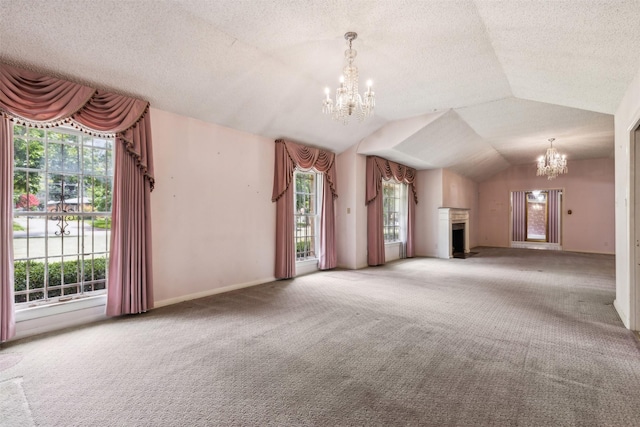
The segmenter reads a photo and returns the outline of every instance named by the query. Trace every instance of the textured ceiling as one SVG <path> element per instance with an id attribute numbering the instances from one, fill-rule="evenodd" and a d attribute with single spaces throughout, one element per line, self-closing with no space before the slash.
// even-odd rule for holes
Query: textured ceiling
<path id="1" fill-rule="evenodd" d="M 511 164 L 531 162 L 546 149 L 548 137 L 558 138 L 555 145 L 571 159 L 613 156 L 613 113 L 640 65 L 640 31 L 636 21 L 640 13 L 640 1 L 557 0 L 553 1 L 484 0 L 446 1 L 412 0 L 365 1 L 309 0 L 52 1 L 0 0 L 0 61 L 45 72 L 149 100 L 154 107 L 273 138 L 283 137 L 340 152 L 357 143 L 359 152 L 381 154 L 419 168 L 447 167 L 478 181 Z M 366 122 L 343 125 L 321 115 L 321 101 L 325 85 L 334 88 L 341 70 L 346 30 L 359 32 L 354 46 L 362 80 L 373 78 L 377 98 L 376 115 Z"/>

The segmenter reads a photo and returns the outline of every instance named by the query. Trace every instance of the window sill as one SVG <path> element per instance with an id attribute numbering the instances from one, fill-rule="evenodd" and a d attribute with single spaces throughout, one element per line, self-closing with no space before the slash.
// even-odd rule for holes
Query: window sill
<path id="1" fill-rule="evenodd" d="M 106 302 L 106 294 L 57 303 L 49 305 L 17 309 L 15 314 L 16 320 L 16 335 L 13 339 L 19 339 L 43 333 L 55 331 L 65 328 L 87 324 L 95 321 L 107 319 L 105 312 Z"/>
<path id="2" fill-rule="evenodd" d="M 16 322 L 26 321 L 75 311 L 102 306 L 106 306 L 106 294 L 100 295 L 82 298 L 40 306 L 20 308 L 15 311 Z"/>
<path id="3" fill-rule="evenodd" d="M 296 275 L 301 275 L 310 273 L 314 272 L 318 270 L 318 258 L 314 259 L 309 259 L 301 261 L 297 261 L 295 265 L 296 269 Z"/>
<path id="4" fill-rule="evenodd" d="M 404 248 L 404 242 L 400 241 L 396 241 L 398 242 L 393 242 L 385 243 L 385 261 L 392 261 L 404 258 L 405 257 Z"/>

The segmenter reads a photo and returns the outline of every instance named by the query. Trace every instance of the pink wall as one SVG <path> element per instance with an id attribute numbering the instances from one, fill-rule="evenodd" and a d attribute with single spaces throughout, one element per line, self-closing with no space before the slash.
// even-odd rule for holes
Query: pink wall
<path id="1" fill-rule="evenodd" d="M 275 204 L 271 202 L 274 160 L 274 144 L 273 140 L 159 110 L 151 109 L 155 172 L 157 185 L 151 196 L 153 237 L 154 289 L 156 304 L 162 305 L 237 287 L 266 282 L 273 279 L 275 240 Z"/>
<path id="2" fill-rule="evenodd" d="M 416 181 L 418 200 L 415 217 L 415 251 L 417 256 L 437 257 L 438 229 L 438 208 L 442 206 L 443 191 L 442 178 L 443 174 L 441 169 L 423 170 L 417 172 Z"/>
<path id="3" fill-rule="evenodd" d="M 479 216 L 478 183 L 455 173 L 447 169 L 443 169 L 443 179 L 442 183 L 443 191 L 442 207 L 449 207 L 470 209 L 469 214 L 469 225 L 470 229 L 469 240 L 469 244 L 471 248 L 478 246 L 478 228 L 479 224 L 478 220 Z"/>
<path id="4" fill-rule="evenodd" d="M 435 169 L 418 171 L 416 180 L 418 195 L 418 204 L 416 208 L 416 256 L 438 257 L 438 229 L 439 221 L 438 207 L 450 207 L 470 209 L 470 228 L 469 241 L 470 247 L 477 246 L 478 190 L 478 184 L 471 180 L 446 169 Z"/>
<path id="5" fill-rule="evenodd" d="M 154 266 L 156 302 L 164 304 L 242 286 L 270 281 L 273 277 L 275 234 L 275 205 L 270 201 L 273 175 L 273 140 L 159 110 L 152 108 L 152 126 L 157 186 L 151 197 L 154 239 Z M 509 190 L 565 188 L 563 247 L 567 250 L 612 253 L 614 245 L 613 208 L 613 159 L 570 161 L 568 176 L 558 178 L 550 185 L 547 180 L 535 177 L 534 165 L 513 167 L 479 184 L 445 169 L 418 171 L 417 182 L 419 202 L 416 211 L 416 253 L 420 256 L 437 256 L 437 208 L 445 206 L 471 209 L 471 248 L 478 245 L 509 246 Z M 366 265 L 365 157 L 353 147 L 338 156 L 337 240 L 339 265 L 348 268 L 360 268 Z M 238 175 L 238 158 L 242 158 L 241 171 Z M 567 217 L 565 209 L 572 209 L 574 214 Z"/>
<path id="6" fill-rule="evenodd" d="M 355 145 L 339 154 L 336 161 L 338 180 L 338 198 L 336 202 L 336 237 L 338 264 L 339 267 L 354 269 L 362 268 L 367 266 L 367 250 L 366 221 L 367 221 L 365 200 L 366 156 L 355 153 L 357 146 Z"/>
<path id="7" fill-rule="evenodd" d="M 562 226 L 562 246 L 564 250 L 580 252 L 615 253 L 614 202 L 614 160 L 610 158 L 583 160 L 569 160 L 569 173 L 550 181 L 543 177 L 537 177 L 535 163 L 510 167 L 479 184 L 479 224 L 478 231 L 479 245 L 509 247 L 510 205 L 510 192 L 524 190 L 541 190 L 557 188 L 563 189 Z M 572 210 L 572 215 L 567 214 L 568 209 Z"/>

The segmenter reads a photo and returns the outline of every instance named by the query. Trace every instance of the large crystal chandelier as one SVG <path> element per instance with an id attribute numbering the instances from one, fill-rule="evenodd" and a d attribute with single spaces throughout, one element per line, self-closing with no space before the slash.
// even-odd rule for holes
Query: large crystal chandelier
<path id="1" fill-rule="evenodd" d="M 345 52 L 346 64 L 343 70 L 343 74 L 340 78 L 340 86 L 336 89 L 335 104 L 330 95 L 330 89 L 326 87 L 325 91 L 326 97 L 323 101 L 323 113 L 329 114 L 336 120 L 341 121 L 345 124 L 349 123 L 349 119 L 353 114 L 361 121 L 372 115 L 375 104 L 375 95 L 372 89 L 372 80 L 367 81 L 367 90 L 362 98 L 359 92 L 358 86 L 359 80 L 359 76 L 357 67 L 353 63 L 358 51 L 352 49 L 352 41 L 357 38 L 357 33 L 353 32 L 347 32 L 344 37 L 348 42 L 349 47 Z"/>
<path id="2" fill-rule="evenodd" d="M 564 174 L 568 172 L 566 156 L 564 155 L 560 155 L 554 147 L 553 149 L 553 142 L 555 138 L 549 138 L 550 148 L 548 148 L 545 155 L 538 158 L 537 167 L 537 176 L 547 176 L 549 180 L 556 178 L 560 174 Z"/>

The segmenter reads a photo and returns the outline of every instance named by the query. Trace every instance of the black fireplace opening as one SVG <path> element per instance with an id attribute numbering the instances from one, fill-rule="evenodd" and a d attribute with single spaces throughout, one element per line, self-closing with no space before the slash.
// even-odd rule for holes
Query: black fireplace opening
<path id="1" fill-rule="evenodd" d="M 465 223 L 453 223 L 452 226 L 452 254 L 454 258 L 465 258 L 465 249 L 464 245 L 465 241 Z"/>

